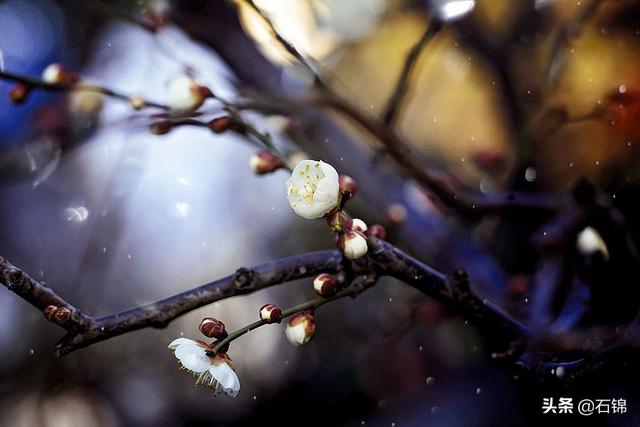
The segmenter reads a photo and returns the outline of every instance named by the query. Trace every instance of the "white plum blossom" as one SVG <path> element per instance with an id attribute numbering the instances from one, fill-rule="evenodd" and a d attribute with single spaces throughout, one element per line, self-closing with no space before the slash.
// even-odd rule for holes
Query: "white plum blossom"
<path id="1" fill-rule="evenodd" d="M 578 250 L 581 254 L 586 256 L 591 255 L 597 252 L 601 253 L 605 260 L 609 260 L 609 254 L 607 246 L 600 234 L 594 228 L 589 226 L 582 230 L 577 237 L 576 246 Z"/>
<path id="2" fill-rule="evenodd" d="M 184 369 L 188 370 L 193 376 L 197 378 L 195 385 L 202 384 L 213 389 L 215 394 L 223 393 L 232 397 L 236 397 L 240 389 L 240 383 L 231 360 L 225 353 L 220 352 L 214 355 L 208 355 L 205 351 L 211 348 L 206 343 L 185 338 L 179 338 L 170 343 L 168 347 L 172 350 Z"/>
<path id="3" fill-rule="evenodd" d="M 187 76 L 182 76 L 170 81 L 167 87 L 166 98 L 166 103 L 173 111 L 193 111 L 197 109 L 203 104 L 205 99 L 212 94 L 206 87 L 201 85 L 191 77 Z"/>
<path id="4" fill-rule="evenodd" d="M 291 176 L 286 182 L 287 194 L 290 205 L 296 214 L 308 219 L 314 219 L 322 217 L 337 207 L 339 202 L 339 189 L 338 174 L 336 170 L 330 165 L 321 161 L 309 160 L 303 160 L 296 165 Z"/>

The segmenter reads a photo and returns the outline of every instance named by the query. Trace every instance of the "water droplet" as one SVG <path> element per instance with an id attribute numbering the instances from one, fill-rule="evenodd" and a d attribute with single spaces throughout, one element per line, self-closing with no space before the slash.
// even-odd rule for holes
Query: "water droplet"
<path id="1" fill-rule="evenodd" d="M 434 384 L 435 384 L 435 378 L 430 376 L 426 380 L 426 384 L 430 386 Z"/>
<path id="2" fill-rule="evenodd" d="M 525 179 L 530 182 L 531 182 L 535 181 L 537 177 L 537 173 L 536 169 L 532 167 L 528 167 L 525 172 Z"/>
<path id="3" fill-rule="evenodd" d="M 477 395 L 481 394 L 482 389 L 478 387 L 477 389 L 476 387 L 476 393 Z"/>
<path id="4" fill-rule="evenodd" d="M 76 207 L 69 207 L 65 209 L 65 213 L 67 221 L 74 222 L 78 223 L 83 222 L 88 218 L 89 212 L 86 207 L 82 206 Z"/>
<path id="5" fill-rule="evenodd" d="M 558 378 L 562 378 L 564 377 L 566 372 L 564 367 L 561 366 L 556 369 L 556 375 Z"/>
<path id="6" fill-rule="evenodd" d="M 302 266 L 304 267 L 300 267 L 299 270 L 300 274 L 305 274 L 307 270 L 306 267 Z"/>
<path id="7" fill-rule="evenodd" d="M 32 347 L 29 351 L 30 355 L 34 355 L 35 353 L 35 351 Z"/>

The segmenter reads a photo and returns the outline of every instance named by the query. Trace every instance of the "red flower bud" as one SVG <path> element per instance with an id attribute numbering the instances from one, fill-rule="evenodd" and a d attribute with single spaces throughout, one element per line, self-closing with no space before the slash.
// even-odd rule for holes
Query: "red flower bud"
<path id="1" fill-rule="evenodd" d="M 386 236 L 386 231 L 384 227 L 378 224 L 374 224 L 368 228 L 367 234 L 374 237 L 379 239 L 384 240 Z"/>
<path id="2" fill-rule="evenodd" d="M 199 328 L 200 332 L 207 337 L 211 338 L 222 339 L 228 336 L 225 327 L 224 323 L 214 318 L 210 317 L 205 317 L 201 322 Z"/>
<path id="3" fill-rule="evenodd" d="M 150 132 L 155 135 L 163 135 L 168 133 L 172 130 L 174 125 L 168 120 L 164 120 L 151 124 L 150 128 Z"/>
<path id="4" fill-rule="evenodd" d="M 266 323 L 280 323 L 282 319 L 282 312 L 280 308 L 273 304 L 266 304 L 260 308 L 259 313 L 260 319 Z"/>
<path id="5" fill-rule="evenodd" d="M 387 209 L 386 216 L 386 220 L 392 225 L 398 225 L 402 223 L 406 219 L 407 213 L 406 209 L 403 205 L 399 204 L 393 204 Z"/>
<path id="6" fill-rule="evenodd" d="M 236 120 L 230 116 L 223 116 L 212 119 L 209 123 L 208 126 L 211 131 L 217 134 L 219 134 L 229 130 L 235 131 L 239 133 L 244 133 L 245 130 L 243 125 Z"/>
<path id="7" fill-rule="evenodd" d="M 326 297 L 334 295 L 338 290 L 338 283 L 337 279 L 334 275 L 323 273 L 314 278 L 313 283 L 314 288 L 315 292 L 321 296 L 325 296 Z"/>
<path id="8" fill-rule="evenodd" d="M 251 157 L 250 162 L 250 167 L 253 172 L 259 175 L 267 174 L 272 172 L 282 167 L 283 165 L 280 159 L 275 155 L 269 151 L 263 150 L 256 153 Z"/>
<path id="9" fill-rule="evenodd" d="M 345 197 L 350 198 L 356 195 L 357 189 L 357 184 L 355 180 L 351 177 L 347 175 L 339 175 L 339 185 L 340 193 Z"/>
<path id="10" fill-rule="evenodd" d="M 20 104 L 24 102 L 27 98 L 32 88 L 24 84 L 18 83 L 13 86 L 10 90 L 9 96 L 12 102 L 16 104 Z"/>

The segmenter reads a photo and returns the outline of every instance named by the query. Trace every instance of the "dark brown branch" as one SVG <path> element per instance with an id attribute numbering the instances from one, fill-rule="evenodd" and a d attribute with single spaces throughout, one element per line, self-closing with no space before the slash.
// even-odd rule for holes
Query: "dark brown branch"
<path id="1" fill-rule="evenodd" d="M 229 297 L 250 293 L 267 287 L 318 274 L 322 272 L 337 272 L 341 267 L 342 257 L 338 251 L 323 251 L 288 258 L 268 263 L 250 270 L 242 268 L 232 275 L 159 301 L 103 317 L 95 318 L 83 314 L 75 307 L 63 299 L 47 286 L 36 281 L 12 265 L 5 258 L 0 258 L 0 280 L 2 284 L 40 310 L 44 310 L 49 305 L 68 308 L 72 314 L 68 321 L 59 326 L 69 331 L 56 346 L 55 353 L 60 356 L 85 346 L 136 330 L 149 327 L 163 328 L 176 318 L 198 308 Z"/>
<path id="2" fill-rule="evenodd" d="M 343 268 L 344 260 L 338 251 L 323 251 L 285 258 L 250 269 L 241 268 L 234 274 L 202 286 L 175 295 L 165 299 L 103 317 L 95 318 L 85 315 L 46 286 L 29 277 L 4 259 L 0 257 L 0 279 L 6 287 L 41 310 L 50 305 L 68 308 L 72 314 L 68 321 L 59 325 L 68 331 L 55 348 L 56 354 L 60 356 L 97 342 L 147 327 L 164 328 L 174 319 L 193 310 L 216 301 L 248 293 L 297 279 L 313 276 L 323 272 L 338 272 Z M 529 334 L 526 328 L 490 302 L 479 298 L 470 288 L 464 275 L 459 274 L 449 277 L 414 259 L 388 243 L 371 238 L 369 253 L 365 260 L 358 260 L 349 267 L 354 274 L 391 276 L 404 282 L 425 294 L 436 299 L 477 326 L 483 333 L 494 339 L 506 344 L 525 339 Z"/>
<path id="3" fill-rule="evenodd" d="M 392 126 L 401 108 L 409 88 L 414 70 L 420 55 L 423 50 L 433 38 L 439 32 L 442 27 L 441 21 L 437 20 L 433 20 L 427 24 L 427 28 L 420 38 L 411 49 L 407 55 L 401 72 L 391 96 L 385 108 L 383 115 L 383 121 L 387 126 Z"/>

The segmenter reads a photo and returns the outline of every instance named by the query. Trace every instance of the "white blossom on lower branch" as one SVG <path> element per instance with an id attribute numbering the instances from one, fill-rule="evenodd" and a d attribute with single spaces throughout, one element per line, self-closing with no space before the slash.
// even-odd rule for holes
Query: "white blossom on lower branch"
<path id="1" fill-rule="evenodd" d="M 212 347 L 203 342 L 184 338 L 178 338 L 169 344 L 169 347 L 180 362 L 183 368 L 190 372 L 193 376 L 197 378 L 195 385 L 202 384 L 214 390 L 215 394 L 223 393 L 230 396 L 235 397 L 238 393 L 240 389 L 240 383 L 231 359 L 225 353 L 219 352 L 214 355 L 209 355 L 205 352 Z"/>
<path id="2" fill-rule="evenodd" d="M 330 165 L 321 161 L 307 160 L 303 160 L 296 165 L 291 176 L 286 182 L 287 194 L 289 202 L 292 208 L 298 215 L 308 219 L 316 219 L 322 217 L 336 208 L 339 203 L 339 191 L 338 174 L 336 170 Z"/>

